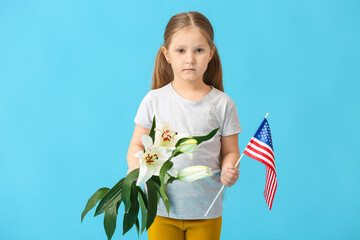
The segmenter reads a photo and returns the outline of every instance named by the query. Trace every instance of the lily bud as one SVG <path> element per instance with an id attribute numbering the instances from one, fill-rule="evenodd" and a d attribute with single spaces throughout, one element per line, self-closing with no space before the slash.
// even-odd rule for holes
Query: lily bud
<path id="1" fill-rule="evenodd" d="M 186 154 L 190 154 L 190 153 L 194 152 L 197 146 L 197 140 L 193 139 L 189 139 L 183 142 L 179 145 L 179 151 Z"/>
<path id="2" fill-rule="evenodd" d="M 195 181 L 199 179 L 205 178 L 214 174 L 211 172 L 211 168 L 204 166 L 192 166 L 183 169 L 178 173 L 177 178 L 179 180 L 185 182 L 191 182 Z"/>

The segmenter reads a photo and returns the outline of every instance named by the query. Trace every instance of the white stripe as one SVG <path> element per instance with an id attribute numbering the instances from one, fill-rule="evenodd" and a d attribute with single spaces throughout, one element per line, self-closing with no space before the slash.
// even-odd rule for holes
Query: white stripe
<path id="1" fill-rule="evenodd" d="M 266 194 L 268 197 L 269 191 L 269 184 L 270 178 L 271 174 L 270 176 L 271 171 L 270 173 L 271 168 L 267 166 L 266 167 L 267 170 L 266 175 L 267 173 L 266 178 L 266 187 L 265 185 L 266 189 Z"/>
<path id="2" fill-rule="evenodd" d="M 269 201 L 273 201 L 272 200 L 274 197 L 274 192 L 276 183 L 277 185 L 276 177 L 272 171 L 271 175 L 272 173 L 272 178 L 270 186 L 271 186 L 269 194 Z"/>
<path id="3" fill-rule="evenodd" d="M 270 177 L 268 187 L 269 189 L 267 198 L 269 202 L 270 200 L 272 195 L 273 189 L 273 184 L 275 183 L 273 183 L 275 179 L 273 172 L 274 171 L 270 171 Z"/>
<path id="4" fill-rule="evenodd" d="M 265 150 L 261 148 L 260 148 L 254 144 L 250 143 L 248 145 L 265 154 L 271 159 L 275 162 L 275 160 L 271 154 Z"/>
<path id="5" fill-rule="evenodd" d="M 268 202 L 268 201 L 270 189 L 269 190 L 271 176 L 270 172 L 270 168 L 268 166 L 267 168 L 269 169 L 267 173 L 266 185 L 265 189 L 266 187 L 266 194 L 265 198 L 267 204 Z"/>
<path id="6" fill-rule="evenodd" d="M 275 190 L 275 188 L 277 184 L 276 179 L 274 183 L 274 184 L 271 190 L 271 195 L 269 199 L 269 203 L 272 203 L 274 198 Z"/>
<path id="7" fill-rule="evenodd" d="M 253 140 L 259 144 L 269 149 L 269 151 L 271 151 L 274 156 L 274 153 L 271 147 L 270 145 L 269 147 L 269 145 L 265 143 L 260 141 L 257 139 L 253 137 L 252 136 L 252 140 Z"/>
<path id="8" fill-rule="evenodd" d="M 273 163 L 269 160 L 261 155 L 258 154 L 249 149 L 246 149 L 246 151 L 247 151 L 253 155 L 263 160 L 269 164 L 269 165 L 273 167 L 274 171 L 275 169 L 275 167 Z"/>

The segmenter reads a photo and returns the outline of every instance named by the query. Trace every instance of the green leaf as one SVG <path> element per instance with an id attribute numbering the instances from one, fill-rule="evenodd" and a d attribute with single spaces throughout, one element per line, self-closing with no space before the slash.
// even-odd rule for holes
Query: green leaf
<path id="1" fill-rule="evenodd" d="M 122 201 L 124 202 L 125 208 L 125 213 L 128 213 L 131 207 L 131 198 L 130 200 L 132 186 L 136 178 L 138 177 L 139 173 L 139 168 L 138 168 L 136 169 L 135 169 L 127 175 L 127 176 L 124 181 L 122 189 Z"/>
<path id="2" fill-rule="evenodd" d="M 150 179 L 146 182 L 148 194 L 148 199 L 147 204 L 148 202 L 147 220 L 146 229 L 148 230 L 155 218 L 157 213 L 158 195 L 158 191 L 154 182 L 152 179 Z"/>
<path id="3" fill-rule="evenodd" d="M 152 180 L 160 186 L 161 184 L 161 182 L 159 176 L 155 176 L 155 175 L 151 177 Z"/>
<path id="4" fill-rule="evenodd" d="M 165 176 L 166 173 L 167 175 L 168 170 L 173 166 L 173 162 L 172 162 L 168 160 L 168 161 L 165 162 L 160 170 L 160 174 L 159 175 L 161 184 L 160 188 L 160 192 L 161 198 L 162 198 L 168 214 L 169 216 L 170 208 L 170 203 L 167 196 L 165 192 L 165 188 L 166 188 L 164 180 Z"/>
<path id="5" fill-rule="evenodd" d="M 117 204 L 114 204 L 113 206 L 107 209 L 106 208 L 104 219 L 104 226 L 106 234 L 109 240 L 111 239 L 115 231 L 116 226 L 117 212 Z"/>
<path id="6" fill-rule="evenodd" d="M 170 170 L 173 165 L 173 162 L 168 160 L 166 161 L 165 161 L 160 170 L 159 175 L 160 183 L 162 188 L 165 185 L 164 180 L 165 176 L 169 170 Z"/>
<path id="7" fill-rule="evenodd" d="M 157 197 L 157 204 L 158 204 L 161 197 L 160 190 L 160 184 L 159 184 L 155 182 L 154 183 L 155 187 L 156 185 L 157 194 L 158 192 Z"/>
<path id="8" fill-rule="evenodd" d="M 147 199 L 146 195 L 142 189 L 141 187 L 137 186 L 138 190 L 138 191 L 141 195 L 142 199 L 144 202 L 146 209 L 147 207 Z"/>
<path id="9" fill-rule="evenodd" d="M 131 186 L 131 207 L 128 212 L 124 214 L 123 231 L 123 235 L 131 229 L 136 221 L 138 214 L 139 210 L 138 193 L 138 189 L 134 182 Z"/>
<path id="10" fill-rule="evenodd" d="M 207 141 L 215 136 L 215 135 L 219 129 L 220 128 L 217 128 L 213 130 L 208 134 L 204 136 L 197 136 L 191 137 L 196 140 L 197 140 L 198 144 L 198 145 L 203 142 L 206 141 Z"/>
<path id="11" fill-rule="evenodd" d="M 139 239 L 139 221 L 137 217 L 135 223 L 135 224 L 138 236 Z"/>
<path id="12" fill-rule="evenodd" d="M 118 215 L 118 210 L 121 203 L 121 200 L 116 203 L 116 209 Z"/>
<path id="13" fill-rule="evenodd" d="M 140 187 L 138 187 L 139 195 L 139 201 L 141 209 L 141 220 L 142 218 L 141 227 L 141 232 L 142 234 L 146 227 L 147 217 L 147 201 L 145 193 L 144 193 Z"/>
<path id="14" fill-rule="evenodd" d="M 152 125 L 152 127 L 150 131 L 149 135 L 152 139 L 154 145 L 155 142 L 155 135 L 156 121 L 155 116 L 154 114 Z"/>
<path id="15" fill-rule="evenodd" d="M 105 212 L 105 210 L 111 207 L 112 207 L 113 204 L 119 201 L 121 201 L 121 195 L 123 183 L 125 179 L 126 178 L 123 178 L 110 189 L 107 194 L 103 197 L 98 206 L 96 209 L 94 217 L 95 216 L 96 216 L 104 212 Z"/>
<path id="16" fill-rule="evenodd" d="M 83 211 L 81 217 L 81 221 L 82 223 L 83 219 L 88 212 L 97 204 L 99 200 L 103 198 L 106 193 L 111 189 L 108 188 L 101 188 L 97 190 L 89 199 L 84 210 Z"/>
<path id="17" fill-rule="evenodd" d="M 170 184 L 175 180 L 177 180 L 177 178 L 172 176 L 170 176 L 170 177 L 165 185 L 165 189 L 167 185 Z"/>
<path id="18" fill-rule="evenodd" d="M 213 130 L 208 134 L 203 136 L 196 136 L 189 138 L 188 137 L 179 139 L 175 145 L 176 149 L 182 142 L 184 142 L 190 139 L 194 139 L 196 140 L 198 145 L 203 142 L 206 141 L 207 141 L 215 136 L 216 132 L 220 129 L 218 128 L 217 128 Z M 178 153 L 176 156 L 179 155 Z"/>

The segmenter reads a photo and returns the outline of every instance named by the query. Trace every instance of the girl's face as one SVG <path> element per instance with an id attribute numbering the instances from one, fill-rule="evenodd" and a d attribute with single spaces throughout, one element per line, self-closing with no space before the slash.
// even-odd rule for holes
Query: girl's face
<path id="1" fill-rule="evenodd" d="M 201 33 L 199 28 L 190 26 L 182 29 L 175 33 L 171 39 L 168 49 L 162 46 L 162 50 L 167 60 L 171 65 L 174 75 L 174 81 L 202 82 L 203 76 L 207 68 L 208 64 L 212 57 L 215 50 L 215 46 L 211 49 L 205 37 Z"/>

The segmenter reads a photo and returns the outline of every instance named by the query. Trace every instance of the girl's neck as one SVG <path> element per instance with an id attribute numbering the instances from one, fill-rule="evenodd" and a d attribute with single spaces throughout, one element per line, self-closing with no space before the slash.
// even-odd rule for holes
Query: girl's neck
<path id="1" fill-rule="evenodd" d="M 176 91 L 187 92 L 191 92 L 211 90 L 211 88 L 202 81 L 187 82 L 183 81 L 179 81 L 175 79 L 171 82 L 171 83 L 174 89 L 178 90 Z"/>
<path id="2" fill-rule="evenodd" d="M 188 100 L 193 101 L 197 101 L 209 94 L 212 89 L 210 86 L 206 85 L 203 81 L 199 82 L 190 82 L 176 81 L 175 79 L 169 84 L 172 84 L 172 86 L 177 93 L 182 97 Z"/>

